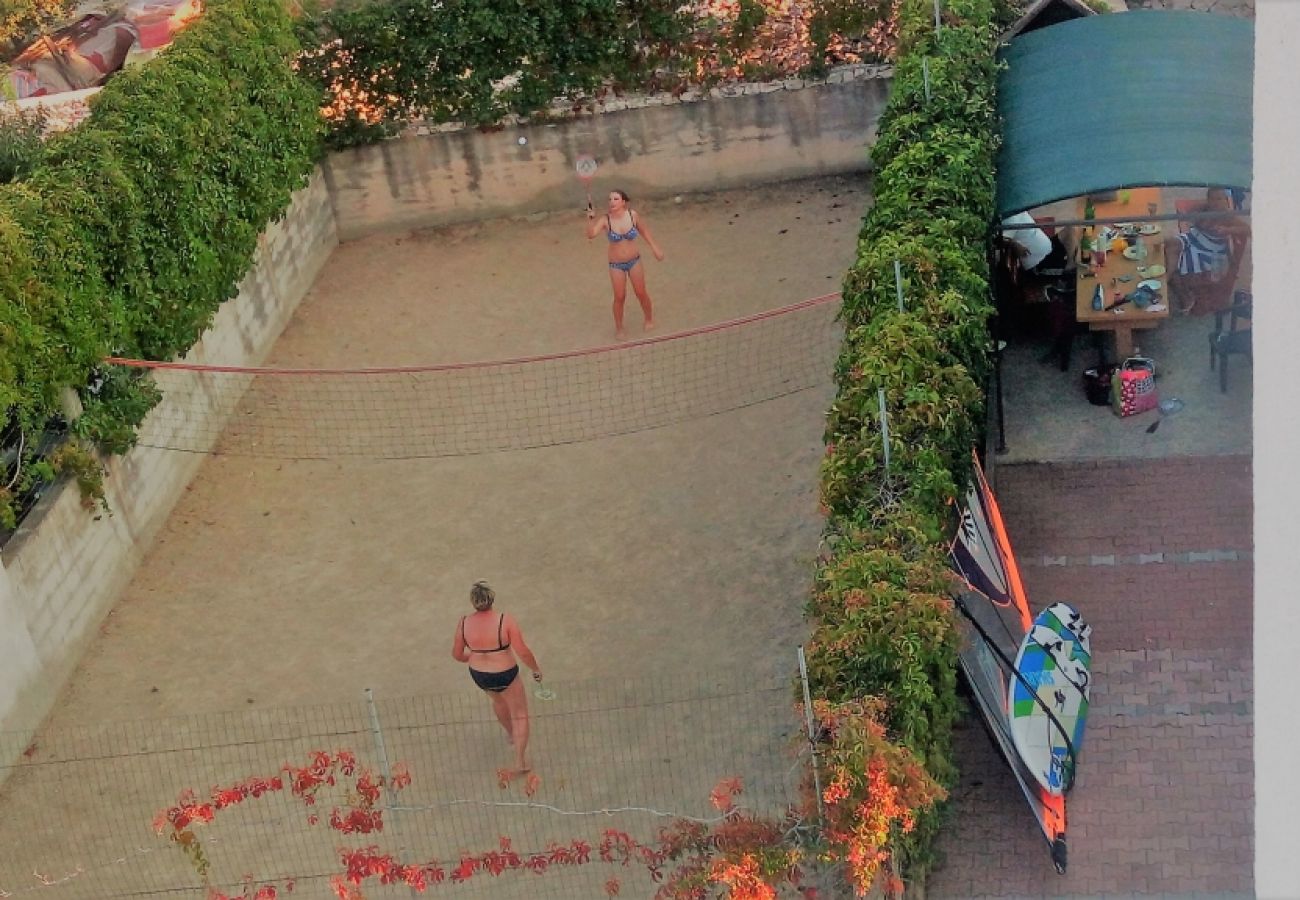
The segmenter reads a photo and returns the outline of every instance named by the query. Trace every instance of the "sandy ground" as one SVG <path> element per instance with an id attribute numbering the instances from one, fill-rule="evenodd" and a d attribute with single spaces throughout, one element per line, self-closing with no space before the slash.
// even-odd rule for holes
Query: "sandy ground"
<path id="1" fill-rule="evenodd" d="M 0 795 L 0 887 L 22 897 L 99 897 L 176 890 L 198 882 L 180 855 L 152 838 L 147 819 L 178 792 L 269 770 L 313 747 L 347 746 L 376 761 L 363 688 L 379 697 L 389 756 L 412 763 L 411 812 L 379 841 L 422 859 L 491 847 L 499 833 L 533 845 L 611 827 L 654 829 L 651 813 L 589 818 L 489 804 L 523 797 L 499 792 L 493 771 L 511 758 L 486 705 L 447 651 L 471 582 L 484 577 L 497 589 L 500 607 L 517 615 L 558 699 L 534 702 L 538 801 L 571 811 L 632 805 L 708 816 L 707 790 L 722 775 L 746 776 L 757 805 L 775 808 L 793 792 L 791 686 L 804 602 L 820 528 L 815 483 L 829 383 L 774 401 L 638 433 L 536 450 L 425 460 L 287 460 L 217 457 L 207 460 L 73 678 L 26 768 Z M 580 213 L 367 239 L 339 247 L 274 350 L 271 366 L 378 366 L 492 359 L 602 345 L 612 336 L 603 245 L 584 241 Z M 646 257 L 661 332 L 679 331 L 833 291 L 852 257 L 858 223 L 868 200 L 865 181 L 830 178 L 641 207 L 668 257 L 662 265 Z M 298 874 L 303 897 L 327 894 L 319 875 L 337 867 L 338 834 L 303 824 L 302 809 L 275 800 L 228 814 L 209 831 L 214 879 Z M 477 896 L 599 896 L 607 870 L 512 887 L 502 880 Z M 35 887 L 33 869 L 57 879 L 79 866 L 87 871 L 54 887 Z M 629 301 L 634 337 L 641 318 Z"/>

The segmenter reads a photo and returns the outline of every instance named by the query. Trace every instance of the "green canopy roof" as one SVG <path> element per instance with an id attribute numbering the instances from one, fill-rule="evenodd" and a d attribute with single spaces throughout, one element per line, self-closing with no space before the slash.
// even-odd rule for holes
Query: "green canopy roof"
<path id="1" fill-rule="evenodd" d="M 1250 187 L 1252 178 L 1253 23 L 1249 20 L 1191 11 L 1134 11 L 1091 16 L 1043 28 L 1017 37 L 1002 51 L 1007 67 L 1000 75 L 998 104 L 1003 123 L 997 178 L 998 218 L 1062 199 L 1119 188 L 1162 185 Z"/>

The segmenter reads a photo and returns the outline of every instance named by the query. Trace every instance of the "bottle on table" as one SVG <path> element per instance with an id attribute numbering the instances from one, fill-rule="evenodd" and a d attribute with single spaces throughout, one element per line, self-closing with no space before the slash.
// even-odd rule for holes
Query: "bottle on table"
<path id="1" fill-rule="evenodd" d="M 1093 252 L 1099 245 L 1095 243 L 1094 231 L 1091 224 L 1085 224 L 1081 234 L 1080 247 L 1080 263 L 1087 265 L 1092 264 Z M 1095 207 L 1091 197 L 1085 198 L 1084 218 L 1086 223 L 1091 223 L 1095 218 Z"/>

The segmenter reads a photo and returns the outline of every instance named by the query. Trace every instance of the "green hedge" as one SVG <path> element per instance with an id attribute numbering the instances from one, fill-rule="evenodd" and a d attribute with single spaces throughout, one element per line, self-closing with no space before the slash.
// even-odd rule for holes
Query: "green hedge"
<path id="1" fill-rule="evenodd" d="M 829 413 L 821 487 L 830 549 L 820 565 L 808 611 L 815 624 L 809 647 L 809 672 L 817 695 L 837 702 L 872 694 L 887 700 L 890 736 L 913 750 L 941 784 L 953 784 L 952 733 L 958 710 L 956 691 L 958 636 L 948 595 L 947 543 L 954 523 L 954 506 L 970 474 L 971 449 L 981 440 L 985 381 L 989 368 L 987 228 L 993 217 L 996 128 L 996 0 L 945 0 L 942 29 L 936 34 L 931 0 L 905 0 L 891 96 L 873 149 L 875 201 L 859 234 L 858 254 L 843 283 L 844 344 L 836 369 L 837 394 Z M 896 836 L 894 849 L 907 879 L 922 877 L 933 861 L 933 844 L 942 822 L 942 811 L 923 814 L 914 833 Z M 885 389 L 891 454 L 886 472 L 878 393 Z M 898 309 L 895 261 L 903 274 L 904 309 Z"/>
<path id="2" fill-rule="evenodd" d="M 164 360 L 188 351 L 248 270 L 261 232 L 286 209 L 293 191 L 305 184 L 321 144 L 320 95 L 291 67 L 300 48 L 281 0 L 210 0 L 203 16 L 154 61 L 118 74 L 92 101 L 93 116 L 75 130 L 51 138 L 40 161 L 18 181 L 0 187 L 0 347 L 0 401 L 27 435 L 38 434 L 59 414 L 60 390 L 86 386 L 104 355 L 121 354 Z M 89 438 L 123 450 L 151 400 L 146 385 L 118 375 L 84 396 L 87 414 L 76 426 Z M 0 521 L 11 497 L 0 496 Z"/>
<path id="3" fill-rule="evenodd" d="M 331 122 L 329 146 L 344 147 L 382 140 L 414 118 L 492 128 L 509 114 L 528 116 L 545 112 L 556 98 L 587 98 L 608 91 L 678 90 L 736 77 L 753 80 L 797 74 L 817 75 L 826 71 L 842 51 L 831 47 L 841 34 L 862 40 L 857 51 L 878 62 L 890 56 L 888 25 L 892 0 L 812 0 L 793 13 L 772 0 L 739 0 L 733 15 L 716 16 L 675 0 L 448 0 L 434 5 L 422 0 L 388 0 L 357 6 L 338 7 L 302 20 L 303 45 L 314 49 L 302 60 L 302 72 L 331 99 L 325 111 Z M 790 25 L 794 14 L 807 33 Z"/>
<path id="4" fill-rule="evenodd" d="M 0 6 L 0 60 L 9 59 L 11 54 L 20 50 L 24 43 L 67 17 L 74 5 L 73 0 L 5 0 Z"/>
<path id="5" fill-rule="evenodd" d="M 674 0 L 448 0 L 436 5 L 423 0 L 393 0 L 359 7 L 334 9 L 303 20 L 300 27 L 304 46 L 316 48 L 302 60 L 302 73 L 323 90 L 366 99 L 364 111 L 346 103 L 332 123 L 330 145 L 345 146 L 369 142 L 392 133 L 412 116 L 423 116 L 433 122 L 460 121 L 476 125 L 492 125 L 511 113 L 528 115 L 564 95 L 593 91 L 606 81 L 625 82 L 650 79 L 670 48 L 687 40 L 689 20 Z"/>

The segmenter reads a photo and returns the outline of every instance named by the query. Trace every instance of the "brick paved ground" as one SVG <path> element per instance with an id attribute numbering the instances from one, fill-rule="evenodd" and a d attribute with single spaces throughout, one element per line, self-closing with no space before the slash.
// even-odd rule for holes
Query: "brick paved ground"
<path id="1" fill-rule="evenodd" d="M 957 741 L 963 779 L 955 791 L 954 817 L 944 841 L 946 863 L 927 884 L 929 897 L 1129 896 L 1137 894 L 1249 896 L 1252 890 L 1253 727 L 1251 689 L 1252 563 L 1250 461 L 1242 457 L 1004 466 L 996 470 L 996 487 L 1035 610 L 1061 599 L 1075 604 L 1094 627 L 1094 702 L 1081 755 L 1080 775 L 1069 805 L 1070 870 L 1058 877 L 1018 788 L 976 719 L 968 720 Z"/>

